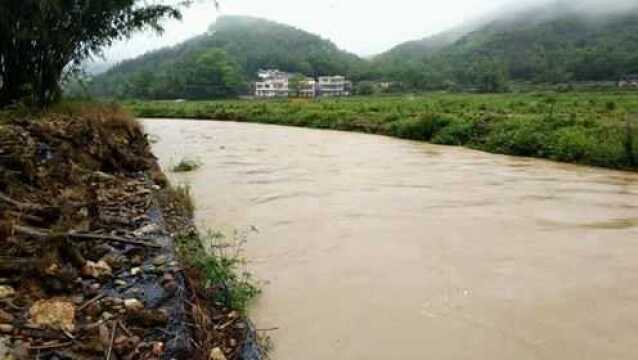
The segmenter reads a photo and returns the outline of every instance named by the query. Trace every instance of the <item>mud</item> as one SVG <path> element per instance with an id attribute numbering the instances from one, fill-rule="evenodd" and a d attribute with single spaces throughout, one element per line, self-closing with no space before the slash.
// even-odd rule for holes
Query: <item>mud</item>
<path id="1" fill-rule="evenodd" d="M 195 231 L 189 216 L 172 203 L 171 190 L 152 153 L 142 128 L 116 107 L 92 107 L 67 114 L 53 113 L 36 116 L 26 116 L 0 122 L 0 288 L 0 358 L 8 359 L 206 359 L 212 348 L 219 347 L 228 359 L 242 359 L 242 349 L 249 347 L 243 339 L 250 338 L 250 327 L 243 317 L 208 300 L 202 286 L 175 253 L 174 238 L 178 233 Z M 221 323 L 230 324 L 227 331 L 212 331 Z"/>

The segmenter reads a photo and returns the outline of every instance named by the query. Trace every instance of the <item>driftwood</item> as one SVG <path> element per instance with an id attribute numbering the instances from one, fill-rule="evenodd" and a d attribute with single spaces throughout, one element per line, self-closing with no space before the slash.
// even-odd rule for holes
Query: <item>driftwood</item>
<path id="1" fill-rule="evenodd" d="M 39 263 L 39 259 L 33 258 L 27 258 L 5 257 L 0 257 L 0 271 L 5 272 L 17 272 L 32 271 L 36 268 Z"/>
<path id="2" fill-rule="evenodd" d="M 41 229 L 17 225 L 13 227 L 13 228 L 16 233 L 44 240 L 68 239 L 80 241 L 102 241 L 119 243 L 145 247 L 154 248 L 161 248 L 161 245 L 151 243 L 152 239 L 134 240 L 116 236 L 96 234 L 78 233 L 71 232 L 61 233 L 54 233 Z"/>

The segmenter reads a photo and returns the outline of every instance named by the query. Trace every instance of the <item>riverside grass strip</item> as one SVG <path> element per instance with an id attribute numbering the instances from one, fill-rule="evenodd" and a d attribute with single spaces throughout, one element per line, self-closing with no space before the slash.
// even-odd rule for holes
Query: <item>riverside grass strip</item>
<path id="1" fill-rule="evenodd" d="M 540 92 L 513 94 L 458 94 L 436 93 L 395 97 L 362 97 L 307 100 L 295 99 L 276 100 L 188 101 L 129 101 L 124 105 L 137 116 L 147 118 L 174 118 L 207 119 L 262 123 L 372 133 L 448 145 L 457 145 L 494 153 L 549 159 L 559 161 L 634 171 L 638 169 L 638 91 L 606 91 L 602 92 Z"/>

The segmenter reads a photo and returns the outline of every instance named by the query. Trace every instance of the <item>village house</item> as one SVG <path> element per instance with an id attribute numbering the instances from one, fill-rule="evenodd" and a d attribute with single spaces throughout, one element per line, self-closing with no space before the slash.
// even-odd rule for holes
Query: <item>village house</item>
<path id="1" fill-rule="evenodd" d="M 336 75 L 338 76 L 325 76 L 319 77 L 318 82 L 317 88 L 319 96 L 333 97 L 344 96 L 350 96 L 352 88 L 352 83 L 346 80 L 345 76 Z"/>
<path id="2" fill-rule="evenodd" d="M 279 97 L 289 97 L 289 81 L 292 76 L 291 74 L 277 70 L 260 70 L 258 74 L 260 81 L 255 83 L 255 96 L 258 97 L 272 98 Z"/>
<path id="3" fill-rule="evenodd" d="M 317 94 L 317 85 L 316 81 L 312 78 L 303 78 L 305 79 L 299 81 L 298 86 L 298 92 L 297 96 L 305 98 L 314 98 Z"/>
<path id="4" fill-rule="evenodd" d="M 626 75 L 621 78 L 618 84 L 619 88 L 638 88 L 638 74 L 632 74 L 630 75 Z"/>
<path id="5" fill-rule="evenodd" d="M 313 98 L 319 96 L 325 96 L 329 97 L 340 96 L 349 96 L 352 91 L 352 82 L 346 80 L 345 76 L 320 76 L 318 81 L 310 77 L 305 77 L 300 80 L 295 80 L 295 74 L 291 74 L 274 69 L 268 70 L 260 70 L 258 76 L 260 80 L 255 83 L 255 96 L 261 98 L 270 98 L 296 96 L 307 98 Z M 295 84 L 291 84 L 294 80 Z"/>

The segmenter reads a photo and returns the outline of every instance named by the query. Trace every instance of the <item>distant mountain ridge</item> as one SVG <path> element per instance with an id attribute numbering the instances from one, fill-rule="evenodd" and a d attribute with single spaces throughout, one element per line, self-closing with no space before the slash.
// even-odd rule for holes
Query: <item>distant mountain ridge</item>
<path id="1" fill-rule="evenodd" d="M 124 97 L 130 96 L 156 98 L 179 96 L 189 98 L 193 96 L 188 83 L 183 84 L 182 89 L 178 91 L 168 92 L 158 86 L 158 82 L 171 87 L 194 68 L 202 55 L 214 49 L 217 57 L 223 57 L 227 73 L 232 70 L 237 78 L 241 78 L 241 86 L 235 84 L 229 88 L 221 80 L 207 85 L 222 88 L 218 93 L 233 96 L 247 88 L 250 80 L 255 78 L 258 70 L 262 68 L 275 68 L 285 71 L 314 76 L 338 74 L 351 74 L 364 66 L 365 61 L 354 55 L 339 49 L 331 42 L 316 35 L 285 25 L 262 19 L 239 16 L 225 16 L 219 18 L 209 29 L 208 33 L 197 36 L 178 45 L 154 51 L 131 60 L 124 61 L 94 79 L 91 90 L 94 95 Z M 201 72 L 202 76 L 209 77 L 214 75 Z M 148 88 L 143 91 L 136 91 L 141 87 Z"/>
<path id="2" fill-rule="evenodd" d="M 407 90 L 419 90 L 449 88 L 473 88 L 485 91 L 505 90 L 508 80 L 544 83 L 560 83 L 572 81 L 601 81 L 616 80 L 625 74 L 638 73 L 638 3 L 621 0 L 608 0 L 603 11 L 591 0 L 570 1 L 560 0 L 483 18 L 424 39 L 406 42 L 370 59 L 364 59 L 340 49 L 330 41 L 297 28 L 258 18 L 235 16 L 220 17 L 210 28 L 208 32 L 172 47 L 161 49 L 121 63 L 95 78 L 90 88 L 92 94 L 99 96 L 155 98 L 195 98 L 230 97 L 247 92 L 259 69 L 270 68 L 313 76 L 343 74 L 354 80 L 390 81 Z"/>

